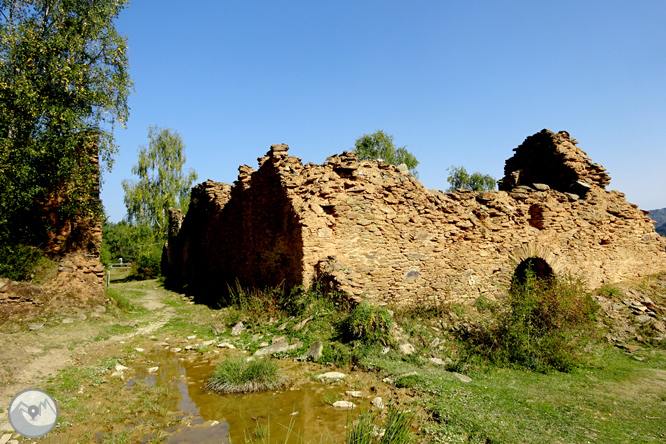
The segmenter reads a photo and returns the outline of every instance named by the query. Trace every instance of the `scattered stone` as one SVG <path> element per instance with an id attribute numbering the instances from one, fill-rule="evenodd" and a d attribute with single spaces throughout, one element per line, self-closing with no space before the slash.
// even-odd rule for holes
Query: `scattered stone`
<path id="1" fill-rule="evenodd" d="M 452 361 L 450 358 L 446 358 L 446 360 L 442 360 L 441 358 L 432 357 L 428 359 L 432 364 L 443 366 L 452 363 Z"/>
<path id="2" fill-rule="evenodd" d="M 178 347 L 174 347 L 170 349 L 171 352 L 176 353 L 181 352 L 182 350 L 182 349 Z"/>
<path id="3" fill-rule="evenodd" d="M 321 358 L 323 351 L 323 345 L 321 341 L 315 341 L 310 347 L 306 353 L 306 358 L 312 359 L 312 361 L 316 362 Z"/>
<path id="4" fill-rule="evenodd" d="M 217 341 L 213 340 L 210 340 L 202 342 L 202 345 L 205 346 L 210 346 L 212 345 Z"/>
<path id="5" fill-rule="evenodd" d="M 271 339 L 271 343 L 274 344 L 281 342 L 286 342 L 286 337 L 284 336 L 275 336 Z"/>
<path id="6" fill-rule="evenodd" d="M 353 403 L 348 401 L 337 401 L 332 404 L 332 406 L 336 408 L 347 409 L 352 409 L 356 407 L 357 406 Z"/>
<path id="7" fill-rule="evenodd" d="M 471 381 L 473 380 L 469 377 L 465 375 L 460 374 L 456 372 L 452 373 L 461 381 L 465 383 L 473 382 Z"/>
<path id="8" fill-rule="evenodd" d="M 381 353 L 384 354 L 385 354 L 389 353 L 390 349 L 390 347 L 385 347 L 383 348 Z"/>
<path id="9" fill-rule="evenodd" d="M 188 345 L 184 347 L 184 349 L 189 351 L 190 350 L 196 349 L 194 348 L 196 347 L 192 345 Z"/>
<path id="10" fill-rule="evenodd" d="M 128 370 L 128 367 L 122 365 L 118 363 L 115 366 L 115 370 L 120 372 L 121 371 Z"/>
<path id="11" fill-rule="evenodd" d="M 345 395 L 350 396 L 354 398 L 362 398 L 363 396 L 362 392 L 360 391 L 347 391 L 346 390 Z"/>
<path id="12" fill-rule="evenodd" d="M 189 337 L 188 335 L 186 339 L 188 340 L 191 340 L 196 338 L 196 335 L 190 335 Z"/>
<path id="13" fill-rule="evenodd" d="M 154 367 L 147 368 L 147 372 L 150 373 L 156 373 L 159 368 L 158 366 Z"/>
<path id="14" fill-rule="evenodd" d="M 65 318 L 60 321 L 64 324 L 70 324 L 74 322 L 75 321 L 71 318 Z"/>
<path id="15" fill-rule="evenodd" d="M 44 324 L 29 324 L 29 330 L 31 331 L 40 330 L 44 328 Z"/>
<path id="16" fill-rule="evenodd" d="M 343 373 L 339 372 L 328 372 L 317 376 L 318 379 L 322 381 L 335 381 L 343 379 L 347 377 L 347 375 Z"/>
<path id="17" fill-rule="evenodd" d="M 546 191 L 550 189 L 550 186 L 546 184 L 538 183 L 534 183 L 532 184 L 535 189 L 541 191 Z"/>
<path id="18" fill-rule="evenodd" d="M 138 348 L 134 348 L 134 350 L 141 353 L 142 352 L 144 352 L 144 349 L 142 348 L 136 347 Z"/>
<path id="19" fill-rule="evenodd" d="M 227 342 L 221 342 L 216 345 L 216 347 L 221 348 L 225 348 L 233 349 L 237 348 L 233 345 Z"/>
<path id="20" fill-rule="evenodd" d="M 636 321 L 642 324 L 643 324 L 650 321 L 652 319 L 649 315 L 645 314 L 640 314 L 642 315 L 636 316 Z"/>
<path id="21" fill-rule="evenodd" d="M 270 355 L 276 353 L 284 352 L 290 350 L 290 345 L 283 341 L 258 349 L 254 354 L 254 356 L 259 356 Z"/>
<path id="22" fill-rule="evenodd" d="M 217 336 L 218 335 L 223 334 L 226 330 L 226 326 L 220 324 L 216 324 L 211 326 L 211 330 L 213 334 Z"/>
<path id="23" fill-rule="evenodd" d="M 380 409 L 381 410 L 383 410 L 384 409 L 384 405 L 382 397 L 376 397 L 371 400 L 371 404 Z"/>
<path id="24" fill-rule="evenodd" d="M 11 433 L 9 434 L 5 434 L 0 437 L 0 444 L 7 444 L 9 441 L 12 435 Z M 13 430 L 12 431 L 13 433 Z"/>
<path id="25" fill-rule="evenodd" d="M 293 327 L 293 331 L 297 331 L 304 327 L 308 322 L 312 320 L 312 317 L 308 317 L 298 323 Z"/>
<path id="26" fill-rule="evenodd" d="M 266 346 L 271 345 L 267 342 L 263 341 L 257 345 L 260 347 L 268 347 Z"/>
<path id="27" fill-rule="evenodd" d="M 418 372 L 414 371 L 398 376 L 398 378 L 400 378 L 412 376 L 418 376 Z"/>
<path id="28" fill-rule="evenodd" d="M 232 336 L 236 336 L 240 335 L 245 328 L 242 322 L 243 321 L 240 321 L 232 328 L 231 333 Z"/>
<path id="29" fill-rule="evenodd" d="M 170 344 L 166 342 L 161 342 L 163 343 L 156 344 L 157 346 L 168 347 Z"/>
<path id="30" fill-rule="evenodd" d="M 277 330 L 280 331 L 284 330 L 287 327 L 288 323 L 289 322 L 286 322 L 277 327 Z"/>
<path id="31" fill-rule="evenodd" d="M 438 338 L 436 337 L 429 345 L 430 348 L 436 348 L 441 342 L 440 338 Z"/>
<path id="32" fill-rule="evenodd" d="M 630 354 L 643 349 L 639 346 L 626 344 L 622 343 L 617 343 L 619 344 L 616 344 L 617 347 L 625 350 L 629 352 Z"/>
<path id="33" fill-rule="evenodd" d="M 290 345 L 288 349 L 291 350 L 295 350 L 300 348 L 304 345 L 302 341 L 298 340 L 296 342 Z"/>
<path id="34" fill-rule="evenodd" d="M 106 312 L 106 307 L 105 307 L 101 305 L 97 305 L 93 307 L 93 311 L 97 313 L 102 314 Z"/>
<path id="35" fill-rule="evenodd" d="M 415 350 L 414 346 L 408 343 L 404 343 L 399 346 L 399 349 L 402 354 L 409 355 L 414 353 L 416 351 Z"/>
<path id="36" fill-rule="evenodd" d="M 251 341 L 254 342 L 258 341 L 259 339 L 263 338 L 263 335 L 257 334 L 256 334 L 252 336 Z"/>

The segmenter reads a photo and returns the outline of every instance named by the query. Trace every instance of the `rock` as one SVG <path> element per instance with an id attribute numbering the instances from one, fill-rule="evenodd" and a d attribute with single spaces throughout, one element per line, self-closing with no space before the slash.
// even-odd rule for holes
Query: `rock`
<path id="1" fill-rule="evenodd" d="M 337 401 L 332 404 L 332 406 L 336 408 L 347 409 L 352 409 L 356 407 L 357 406 L 353 403 L 348 401 Z"/>
<path id="2" fill-rule="evenodd" d="M 136 347 L 138 348 L 134 348 L 134 350 L 141 353 L 142 352 L 144 352 L 144 349 L 142 348 Z"/>
<path id="3" fill-rule="evenodd" d="M 293 327 L 293 331 L 297 331 L 304 327 L 311 319 L 312 321 L 312 317 L 308 317 L 298 323 Z"/>
<path id="4" fill-rule="evenodd" d="M 148 373 L 156 373 L 158 371 L 159 367 L 155 366 L 157 367 L 151 367 L 146 369 Z"/>
<path id="5" fill-rule="evenodd" d="M 102 314 L 106 312 L 106 307 L 105 307 L 101 305 L 97 305 L 93 307 L 93 311 L 97 313 Z"/>
<path id="6" fill-rule="evenodd" d="M 115 366 L 115 370 L 119 372 L 126 370 L 128 370 L 128 367 L 122 365 L 118 363 Z"/>
<path id="7" fill-rule="evenodd" d="M 277 330 L 280 331 L 284 330 L 287 327 L 288 323 L 289 322 L 286 322 L 277 327 Z"/>
<path id="8" fill-rule="evenodd" d="M 400 378 L 412 376 L 418 376 L 418 372 L 414 371 L 410 372 L 403 374 L 397 377 Z"/>
<path id="9" fill-rule="evenodd" d="M 182 349 L 178 347 L 174 347 L 170 349 L 171 352 L 176 353 L 181 352 L 182 350 Z"/>
<path id="10" fill-rule="evenodd" d="M 269 345 L 271 345 L 267 342 L 263 341 L 258 344 L 258 345 L 261 349 L 261 347 L 265 347 Z"/>
<path id="11" fill-rule="evenodd" d="M 231 333 L 232 336 L 236 336 L 240 335 L 245 328 L 242 322 L 243 321 L 240 321 L 232 328 Z"/>
<path id="12" fill-rule="evenodd" d="M 381 410 L 383 410 L 384 409 L 384 405 L 382 397 L 376 397 L 371 400 L 371 404 L 380 409 Z"/>
<path id="13" fill-rule="evenodd" d="M 640 314 L 642 315 L 636 316 L 636 321 L 642 324 L 643 324 L 650 321 L 651 319 L 651 317 L 649 315 L 645 314 Z"/>
<path id="14" fill-rule="evenodd" d="M 194 348 L 196 347 L 192 345 L 188 345 L 184 347 L 184 349 L 189 351 L 190 350 L 196 349 Z"/>
<path id="15" fill-rule="evenodd" d="M 323 345 L 321 341 L 315 341 L 310 347 L 306 353 L 306 358 L 312 359 L 312 361 L 316 362 L 321 358 L 323 350 Z"/>
<path id="16" fill-rule="evenodd" d="M 345 395 L 350 396 L 354 398 L 362 398 L 363 396 L 362 392 L 360 391 L 347 391 L 346 390 Z"/>
<path id="17" fill-rule="evenodd" d="M 285 352 L 289 350 L 291 346 L 287 342 L 282 341 L 259 349 L 255 351 L 254 356 L 261 356 L 270 355 L 276 353 Z"/>
<path id="18" fill-rule="evenodd" d="M 275 336 L 271 339 L 271 343 L 274 344 L 281 342 L 286 342 L 286 338 L 285 336 L 281 336 L 277 335 L 279 336 Z"/>
<path id="19" fill-rule="evenodd" d="M 219 324 L 215 324 L 211 326 L 211 330 L 213 334 L 217 336 L 218 335 L 223 334 L 226 330 L 226 326 Z"/>
<path id="20" fill-rule="evenodd" d="M 233 349 L 237 348 L 233 345 L 227 342 L 221 342 L 216 345 L 216 347 L 221 348 L 225 348 Z"/>
<path id="21" fill-rule="evenodd" d="M 60 321 L 64 324 L 70 324 L 74 322 L 75 321 L 71 318 L 65 318 Z"/>
<path id="22" fill-rule="evenodd" d="M 196 338 L 196 335 L 190 335 L 189 337 L 188 335 L 186 339 L 188 340 L 191 340 Z"/>
<path id="23" fill-rule="evenodd" d="M 300 341 L 297 341 L 293 344 L 291 346 L 290 344 L 288 349 L 291 350 L 295 350 L 300 348 L 303 346 L 303 342 L 299 340 Z"/>
<path id="24" fill-rule="evenodd" d="M 532 184 L 535 189 L 541 191 L 545 191 L 550 189 L 550 186 L 546 184 L 538 183 L 534 183 Z"/>
<path id="25" fill-rule="evenodd" d="M 453 374 L 461 381 L 465 383 L 473 382 L 472 381 L 472 379 L 470 377 L 454 372 Z"/>
<path id="26" fill-rule="evenodd" d="M 449 358 L 448 357 L 444 360 L 434 357 L 432 357 L 428 360 L 432 363 L 436 365 L 445 366 L 443 365 L 451 364 L 453 361 Z"/>
<path id="27" fill-rule="evenodd" d="M 170 344 L 166 342 L 164 342 L 156 344 L 157 346 L 168 347 Z"/>
<path id="28" fill-rule="evenodd" d="M 32 331 L 36 330 L 40 330 L 44 328 L 44 324 L 29 324 L 29 330 Z"/>
<path id="29" fill-rule="evenodd" d="M 263 338 L 263 335 L 258 334 L 254 334 L 251 339 L 252 342 L 255 342 Z"/>
<path id="30" fill-rule="evenodd" d="M 415 350 L 414 346 L 408 343 L 404 343 L 399 346 L 399 351 L 404 354 L 407 355 L 413 354 L 415 351 Z"/>
<path id="31" fill-rule="evenodd" d="M 322 381 L 335 381 L 343 379 L 347 377 L 347 375 L 343 373 L 337 372 L 328 372 L 317 376 L 317 380 L 318 379 Z"/>
<path id="32" fill-rule="evenodd" d="M 205 346 L 210 346 L 212 345 L 217 341 L 213 340 L 210 340 L 202 342 L 202 345 Z"/>
<path id="33" fill-rule="evenodd" d="M 441 340 L 440 339 L 436 337 L 429 345 L 430 348 L 436 348 L 441 342 Z"/>

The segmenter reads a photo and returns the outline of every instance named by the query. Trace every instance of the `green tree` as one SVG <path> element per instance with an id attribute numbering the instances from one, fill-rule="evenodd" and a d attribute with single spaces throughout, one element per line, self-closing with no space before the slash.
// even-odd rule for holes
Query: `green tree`
<path id="1" fill-rule="evenodd" d="M 374 133 L 369 135 L 365 134 L 356 140 L 355 147 L 351 149 L 358 154 L 359 160 L 370 159 L 370 160 L 381 159 L 387 163 L 395 165 L 405 164 L 413 176 L 418 178 L 418 172 L 415 170 L 419 163 L 415 156 L 406 150 L 406 146 L 396 148 L 393 141 L 394 137 L 385 133 L 383 130 L 379 130 Z"/>
<path id="2" fill-rule="evenodd" d="M 151 126 L 148 131 L 148 136 L 150 140 L 148 147 L 140 147 L 138 163 L 132 167 L 132 173 L 139 176 L 139 182 L 124 180 L 122 184 L 125 194 L 124 201 L 127 208 L 129 221 L 151 226 L 159 238 L 164 238 L 168 229 L 168 211 L 169 207 L 186 209 L 188 205 L 189 191 L 193 183 L 197 178 L 197 173 L 190 169 L 187 174 L 183 173 L 182 168 L 186 160 L 184 153 L 185 146 L 182 138 L 177 132 L 170 129 L 162 129 L 156 126 Z"/>
<path id="3" fill-rule="evenodd" d="M 39 215 L 47 201 L 55 194 L 61 196 L 56 211 L 63 216 L 101 214 L 100 200 L 87 198 L 96 190 L 99 176 L 98 166 L 89 159 L 99 153 L 102 167 L 110 167 L 115 148 L 112 130 L 116 124 L 123 124 L 129 116 L 127 100 L 132 84 L 129 76 L 126 39 L 118 34 L 113 21 L 127 4 L 127 0 L 0 0 L 0 126 L 0 247 L 22 244 L 39 246 L 44 240 L 49 227 Z"/>
<path id="4" fill-rule="evenodd" d="M 482 191 L 493 190 L 496 185 L 496 180 L 489 175 L 483 175 L 478 172 L 469 175 L 464 167 L 455 167 L 453 166 L 447 169 L 450 173 L 447 180 L 450 185 L 446 192 L 453 192 L 457 189 L 466 189 L 474 191 Z"/>

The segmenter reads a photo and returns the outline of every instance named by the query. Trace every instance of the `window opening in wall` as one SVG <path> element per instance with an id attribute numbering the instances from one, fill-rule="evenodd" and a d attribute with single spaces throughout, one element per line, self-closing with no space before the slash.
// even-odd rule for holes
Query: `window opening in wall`
<path id="1" fill-rule="evenodd" d="M 528 271 L 531 270 L 537 279 L 548 279 L 554 276 L 554 273 L 550 265 L 544 260 L 538 257 L 532 257 L 522 260 L 515 270 L 512 281 L 519 284 L 525 283 Z"/>

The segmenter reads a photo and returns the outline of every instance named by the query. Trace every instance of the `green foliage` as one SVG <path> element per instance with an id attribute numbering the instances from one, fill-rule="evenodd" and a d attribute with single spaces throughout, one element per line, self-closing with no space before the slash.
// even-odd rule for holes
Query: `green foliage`
<path id="1" fill-rule="evenodd" d="M 538 279 L 530 269 L 523 280 L 514 279 L 506 302 L 501 306 L 491 310 L 492 315 L 490 320 L 474 325 L 461 327 L 456 331 L 466 354 L 479 355 L 494 363 L 502 365 L 512 363 L 542 372 L 551 369 L 569 371 L 579 365 L 584 346 L 593 338 L 595 314 L 597 310 L 597 306 L 587 293 L 585 294 L 583 285 L 580 281 L 569 278 Z"/>
<path id="2" fill-rule="evenodd" d="M 450 185 L 446 192 L 453 192 L 457 189 L 466 189 L 474 191 L 486 191 L 495 189 L 496 185 L 496 180 L 489 175 L 483 175 L 478 172 L 469 175 L 464 167 L 456 167 L 452 166 L 446 170 L 451 172 L 446 180 Z"/>
<path id="3" fill-rule="evenodd" d="M 148 147 L 141 147 L 137 164 L 132 167 L 132 173 L 140 177 L 138 182 L 124 180 L 122 184 L 125 194 L 124 199 L 130 222 L 134 221 L 140 225 L 148 225 L 152 227 L 158 237 L 164 238 L 168 229 L 168 208 L 180 208 L 185 209 L 188 205 L 189 191 L 193 183 L 197 178 L 197 174 L 191 169 L 186 175 L 181 171 L 186 159 L 184 152 L 185 147 L 181 135 L 170 129 L 162 129 L 156 126 L 150 126 L 148 132 L 148 136 L 150 140 Z"/>
<path id="4" fill-rule="evenodd" d="M 131 86 L 128 70 L 126 39 L 120 36 L 114 26 L 114 20 L 127 4 L 127 0 L 101 0 L 93 2 L 82 0 L 59 1 L 53 0 L 5 0 L 0 3 L 0 136 L 0 244 L 41 246 L 49 229 L 48 218 L 39 217 L 47 201 L 54 196 L 60 196 L 57 208 L 52 209 L 59 216 L 99 214 L 101 210 L 98 200 L 92 198 L 99 175 L 90 157 L 99 154 L 102 164 L 110 167 L 114 150 L 112 126 L 125 123 L 129 114 L 127 99 Z"/>
<path id="5" fill-rule="evenodd" d="M 279 373 L 277 365 L 271 359 L 263 359 L 247 360 L 246 357 L 240 355 L 221 360 L 215 370 L 213 375 L 206 384 L 205 389 L 212 390 L 223 393 L 240 393 L 273 390 L 280 388 L 284 385 L 284 379 Z"/>
<path id="6" fill-rule="evenodd" d="M 131 275 L 138 279 L 151 279 L 160 276 L 161 272 L 161 262 L 163 246 L 160 243 L 150 245 L 147 249 L 142 250 L 139 256 L 132 264 Z"/>
<path id="7" fill-rule="evenodd" d="M 394 323 L 391 313 L 385 308 L 371 305 L 366 302 L 363 302 L 354 308 L 348 316 L 342 321 L 341 326 L 342 335 L 348 340 L 360 340 L 366 343 L 375 343 L 379 342 L 386 344 L 390 341 L 389 333 Z"/>
<path id="8" fill-rule="evenodd" d="M 0 275 L 16 281 L 26 280 L 30 278 L 43 255 L 43 253 L 37 248 L 19 244 L 19 245 L 0 244 Z"/>
<path id="9" fill-rule="evenodd" d="M 352 150 L 358 154 L 358 158 L 362 160 L 367 159 L 375 160 L 380 159 L 387 163 L 395 165 L 405 164 L 414 177 L 418 177 L 418 172 L 415 170 L 419 163 L 415 156 L 406 150 L 406 146 L 400 147 L 395 147 L 393 140 L 394 136 L 386 134 L 383 130 L 379 130 L 374 133 L 369 135 L 365 134 L 356 140 L 355 146 Z"/>
<path id="10" fill-rule="evenodd" d="M 125 263 L 132 262 L 131 276 L 142 279 L 154 278 L 160 275 L 160 270 L 163 244 L 163 240 L 158 237 L 148 225 L 131 225 L 124 221 L 116 224 L 104 220 L 102 228 L 102 244 L 100 256 L 101 262 L 106 265 L 119 262 L 121 257 Z"/>

